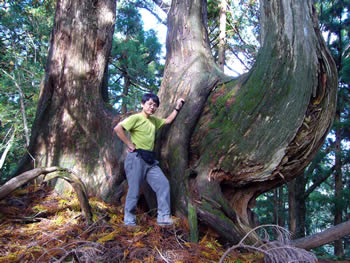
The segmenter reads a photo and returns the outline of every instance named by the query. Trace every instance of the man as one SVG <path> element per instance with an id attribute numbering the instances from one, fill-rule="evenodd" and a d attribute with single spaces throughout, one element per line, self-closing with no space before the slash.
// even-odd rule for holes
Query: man
<path id="1" fill-rule="evenodd" d="M 153 152 L 155 139 L 155 132 L 164 125 L 172 123 L 175 118 L 182 107 L 184 100 L 178 98 L 175 108 L 168 117 L 164 119 L 152 116 L 159 106 L 159 100 L 158 96 L 152 93 L 147 93 L 142 98 L 141 105 L 142 109 L 141 113 L 137 113 L 118 123 L 114 130 L 118 136 L 128 147 L 128 153 L 124 163 L 124 166 L 129 187 L 125 203 L 124 216 L 124 224 L 128 226 L 136 226 L 136 218 L 135 211 L 139 195 L 139 189 L 145 179 L 156 194 L 158 206 L 157 223 L 161 226 L 174 224 L 171 218 L 170 201 L 170 188 L 169 183 L 158 165 L 158 161 L 154 159 L 155 157 Z M 130 133 L 131 141 L 126 135 L 125 130 Z"/>

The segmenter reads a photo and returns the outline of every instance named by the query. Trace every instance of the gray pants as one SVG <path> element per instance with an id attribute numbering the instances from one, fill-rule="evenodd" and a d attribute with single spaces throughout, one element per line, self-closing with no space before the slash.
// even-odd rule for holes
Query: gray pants
<path id="1" fill-rule="evenodd" d="M 158 165 L 158 160 L 152 165 L 147 164 L 139 155 L 137 152 L 129 152 L 125 160 L 124 165 L 125 170 L 129 188 L 126 198 L 124 214 L 124 224 L 132 223 L 136 223 L 136 218 L 135 211 L 136 207 L 139 197 L 139 190 L 145 179 L 156 194 L 157 199 L 158 209 L 157 221 L 161 221 L 170 217 L 171 216 L 170 205 L 170 188 L 168 180 L 164 175 L 162 171 Z"/>

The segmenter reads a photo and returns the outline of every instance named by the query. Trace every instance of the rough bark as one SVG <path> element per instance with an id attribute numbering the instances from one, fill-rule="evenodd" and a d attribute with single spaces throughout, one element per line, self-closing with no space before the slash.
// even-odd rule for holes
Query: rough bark
<path id="1" fill-rule="evenodd" d="M 328 229 L 322 232 L 308 236 L 304 238 L 298 239 L 291 242 L 294 246 L 306 249 L 310 249 L 319 247 L 326 244 L 330 243 L 343 237 L 350 234 L 350 221 L 346 221 Z"/>
<path id="2" fill-rule="evenodd" d="M 123 149 L 122 144 L 113 133 L 113 120 L 117 117 L 110 108 L 106 107 L 103 100 L 104 89 L 103 80 L 112 43 L 112 38 L 114 30 L 116 4 L 115 0 L 92 1 L 82 0 L 75 1 L 69 0 L 58 0 L 56 10 L 55 19 L 45 73 L 45 77 L 42 84 L 36 118 L 33 127 L 29 151 L 35 158 L 38 167 L 57 166 L 68 168 L 79 174 L 86 185 L 90 195 L 96 195 L 106 199 L 112 195 L 115 186 L 123 181 L 120 165 Z"/>
<path id="3" fill-rule="evenodd" d="M 262 38 L 263 42 L 253 69 L 247 74 L 231 81 L 221 75 L 215 66 L 208 48 L 205 21 L 206 2 L 202 1 L 183 1 L 173 1 L 168 17 L 167 58 L 164 78 L 159 95 L 162 101 L 169 102 L 159 110 L 161 114 L 169 113 L 169 104 L 174 103 L 176 98 L 184 96 L 186 103 L 171 129 L 162 134 L 162 165 L 170 177 L 173 193 L 173 197 L 177 210 L 185 212 L 189 202 L 196 206 L 201 221 L 206 223 L 231 241 L 237 242 L 250 224 L 250 208 L 254 206 L 255 198 L 261 194 L 293 179 L 308 165 L 321 145 L 332 123 L 335 110 L 337 79 L 335 64 L 328 52 L 318 29 L 318 24 L 311 1 L 261 1 Z"/>

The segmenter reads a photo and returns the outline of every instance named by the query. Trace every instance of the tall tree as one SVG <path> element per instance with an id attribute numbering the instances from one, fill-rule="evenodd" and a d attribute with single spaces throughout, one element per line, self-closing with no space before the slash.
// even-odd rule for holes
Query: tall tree
<path id="1" fill-rule="evenodd" d="M 111 56 L 110 64 L 109 68 L 110 82 L 109 88 L 111 96 L 110 97 L 113 104 L 121 104 L 121 112 L 125 113 L 128 111 L 137 109 L 140 102 L 140 98 L 144 92 L 157 92 L 160 81 L 160 75 L 162 72 L 162 67 L 160 61 L 161 46 L 154 31 L 150 30 L 145 32 L 142 25 L 141 16 L 135 7 L 129 4 L 125 4 L 118 8 L 118 17 Z"/>
<path id="2" fill-rule="evenodd" d="M 304 172 L 289 184 L 288 189 L 290 197 L 289 200 L 289 206 L 290 230 L 293 234 L 295 238 L 300 238 L 310 233 L 307 223 L 311 221 L 306 219 L 311 217 L 308 215 L 313 213 L 323 206 L 324 202 L 320 206 L 315 206 L 312 195 L 318 196 L 316 192 L 329 191 L 320 187 L 323 183 L 327 181 L 333 173 L 335 167 L 329 159 L 328 155 L 331 151 L 334 144 L 327 141 L 314 159 Z M 313 211 L 310 207 L 311 202 L 315 208 Z M 322 200 L 326 200 L 323 196 Z M 294 228 L 290 226 L 294 224 Z"/>
<path id="3" fill-rule="evenodd" d="M 310 0 L 289 2 L 261 0 L 262 45 L 254 67 L 249 73 L 234 79 L 225 75 L 217 66 L 211 53 L 207 32 L 206 1 L 196 0 L 172 1 L 168 15 L 167 56 L 164 77 L 159 94 L 161 102 L 158 115 L 166 116 L 179 96 L 187 99 L 184 107 L 173 124 L 159 135 L 158 149 L 162 159 L 161 164 L 171 181 L 174 210 L 186 214 L 188 206 L 196 207 L 201 221 L 210 226 L 228 240 L 239 241 L 248 229 L 251 208 L 257 196 L 291 180 L 306 167 L 322 144 L 332 122 L 335 109 L 337 79 L 335 65 L 326 48 L 317 26 L 317 20 Z M 122 188 L 124 178 L 121 167 L 123 145 L 112 133 L 112 120 L 120 118 L 105 107 L 101 94 L 103 78 L 112 41 L 115 6 L 115 1 L 109 0 L 92 1 L 88 0 L 58 0 L 53 33 L 36 119 L 33 128 L 30 146 L 31 152 L 41 166 L 57 165 L 71 168 L 81 175 L 90 193 L 106 199 L 111 198 L 117 187 Z"/>
<path id="4" fill-rule="evenodd" d="M 40 82 L 44 72 L 43 66 L 47 53 L 48 41 L 53 20 L 54 6 L 53 1 L 0 1 L 0 8 L 0 86 L 0 152 L 7 153 L 7 157 L 2 153 L 3 161 L 1 168 L 4 178 L 0 178 L 0 181 L 6 180 L 8 176 L 15 167 L 21 156 L 26 152 L 28 145 L 31 125 L 34 120 Z M 16 130 L 11 143 L 8 144 L 11 133 Z M 2 151 L 7 148 L 9 151 Z M 13 144 L 13 147 L 8 147 Z"/>
<path id="5" fill-rule="evenodd" d="M 343 182 L 345 179 L 343 173 L 343 166 L 345 166 L 345 157 L 344 159 L 346 148 L 344 142 L 349 140 L 345 135 L 345 130 L 349 127 L 348 123 L 349 117 L 348 107 L 349 101 L 349 82 L 346 81 L 345 69 L 347 68 L 347 57 L 349 53 L 349 49 L 350 41 L 348 33 L 350 28 L 348 14 L 350 6 L 350 1 L 317 1 L 320 13 L 320 19 L 323 29 L 328 35 L 328 45 L 336 64 L 339 77 L 339 87 L 335 124 L 333 128 L 333 133 L 335 137 L 334 150 L 332 153 L 335 159 L 334 174 L 334 189 L 335 193 L 334 212 L 334 225 L 337 225 L 343 222 L 344 209 L 343 194 L 344 186 Z M 334 245 L 334 254 L 340 257 L 344 255 L 343 240 L 337 240 Z"/>
<path id="6" fill-rule="evenodd" d="M 215 59 L 222 70 L 224 66 L 232 71 L 242 71 L 237 69 L 242 68 L 244 71 L 248 71 L 251 67 L 255 60 L 259 46 L 258 40 L 260 27 L 258 22 L 259 12 L 259 5 L 257 0 L 234 0 L 226 1 L 208 0 L 208 30 L 210 45 Z"/>
<path id="7" fill-rule="evenodd" d="M 220 66 L 221 70 L 224 70 L 225 62 L 225 52 L 226 46 L 225 48 L 226 38 L 226 27 L 227 21 L 226 23 L 227 17 L 227 0 L 221 0 L 220 5 L 219 24 L 219 45 L 218 60 L 219 68 Z"/>

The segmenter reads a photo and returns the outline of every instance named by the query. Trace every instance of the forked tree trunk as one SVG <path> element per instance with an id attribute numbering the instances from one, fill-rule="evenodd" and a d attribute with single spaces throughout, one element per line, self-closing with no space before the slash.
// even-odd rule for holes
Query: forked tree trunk
<path id="1" fill-rule="evenodd" d="M 249 73 L 236 79 L 227 80 L 215 66 L 208 47 L 206 24 L 206 2 L 198 0 L 173 1 L 168 17 L 167 58 L 164 78 L 159 95 L 163 105 L 160 110 L 162 115 L 170 111 L 176 98 L 184 97 L 186 101 L 183 109 L 169 131 L 162 134 L 162 166 L 170 176 L 174 200 L 178 211 L 186 211 L 189 203 L 197 207 L 200 219 L 229 240 L 237 242 L 250 224 L 251 210 L 258 195 L 291 180 L 303 171 L 320 147 L 331 126 L 335 110 L 337 79 L 335 64 L 327 50 L 319 31 L 315 12 L 311 1 L 289 1 L 265 0 L 261 1 L 261 22 L 263 42 L 255 64 Z"/>
<path id="2" fill-rule="evenodd" d="M 335 106 L 337 82 L 335 66 L 324 45 L 310 0 L 304 1 L 261 0 L 262 36 L 264 41 L 255 65 L 249 73 L 236 79 L 225 76 L 215 63 L 209 47 L 206 27 L 206 0 L 179 0 L 173 1 L 168 17 L 167 56 L 164 79 L 159 93 L 161 104 L 158 115 L 165 116 L 171 112 L 177 98 L 184 97 L 186 103 L 174 123 L 160 134 L 158 146 L 162 158 L 161 165 L 171 181 L 173 207 L 176 212 L 185 214 L 189 207 L 198 212 L 200 222 L 206 223 L 228 240 L 237 241 L 245 234 L 253 217 L 250 211 L 258 195 L 287 182 L 300 173 L 310 161 L 323 142 L 332 122 Z M 39 166 L 58 166 L 68 168 L 80 175 L 90 194 L 107 199 L 114 193 L 120 197 L 125 185 L 121 165 L 124 147 L 113 133 L 113 113 L 106 108 L 101 95 L 104 90 L 102 83 L 113 34 L 115 14 L 115 0 L 58 0 L 52 40 L 36 118 L 32 133 L 30 150 Z"/>

